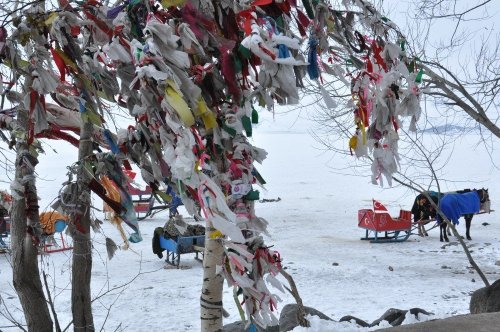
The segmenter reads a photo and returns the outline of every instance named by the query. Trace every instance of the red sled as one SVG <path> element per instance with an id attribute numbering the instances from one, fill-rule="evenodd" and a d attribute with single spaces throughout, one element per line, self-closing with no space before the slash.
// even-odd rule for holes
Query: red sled
<path id="1" fill-rule="evenodd" d="M 365 237 L 361 238 L 361 240 L 368 240 L 372 243 L 399 242 L 405 241 L 410 237 L 412 225 L 411 218 L 411 211 L 401 209 L 399 217 L 395 218 L 391 217 L 388 211 L 384 205 L 373 199 L 373 209 L 364 209 L 358 210 L 358 227 L 365 229 L 366 231 Z"/>

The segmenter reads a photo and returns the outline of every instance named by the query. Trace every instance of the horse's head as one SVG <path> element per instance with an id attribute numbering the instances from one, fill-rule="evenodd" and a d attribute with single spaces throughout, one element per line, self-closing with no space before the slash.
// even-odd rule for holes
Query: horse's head
<path id="1" fill-rule="evenodd" d="M 483 188 L 481 189 L 476 190 L 479 195 L 480 201 L 480 209 L 483 210 L 488 213 L 490 212 L 490 200 L 488 190 Z"/>

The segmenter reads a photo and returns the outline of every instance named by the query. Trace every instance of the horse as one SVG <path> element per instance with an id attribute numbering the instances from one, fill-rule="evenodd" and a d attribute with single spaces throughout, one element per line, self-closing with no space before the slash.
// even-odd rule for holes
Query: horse
<path id="1" fill-rule="evenodd" d="M 447 218 L 455 225 L 459 224 L 458 219 L 462 216 L 464 216 L 466 223 L 466 238 L 471 241 L 470 232 L 470 226 L 474 214 L 480 211 L 490 212 L 490 202 L 488 190 L 483 188 L 481 189 L 466 189 L 451 193 L 446 193 L 439 201 L 439 208 Z M 449 242 L 446 230 L 447 230 L 447 223 L 443 221 L 441 215 L 437 214 L 436 219 L 440 227 L 440 241 L 444 241 Z"/>
<path id="2" fill-rule="evenodd" d="M 435 192 L 426 192 L 418 195 L 415 199 L 411 212 L 412 213 L 414 222 L 418 224 L 418 230 L 419 236 L 428 236 L 424 226 L 423 221 L 435 219 L 436 215 L 436 211 L 431 203 L 428 198 L 429 197 L 433 200 L 436 205 L 438 205 L 439 198 L 439 194 Z"/>

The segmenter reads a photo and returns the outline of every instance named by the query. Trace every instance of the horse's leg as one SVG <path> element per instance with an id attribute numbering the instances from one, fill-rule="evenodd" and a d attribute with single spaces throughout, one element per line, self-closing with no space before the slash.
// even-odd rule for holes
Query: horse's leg
<path id="1" fill-rule="evenodd" d="M 451 236 L 452 235 L 451 228 L 452 227 L 447 227 L 446 230 L 447 228 L 447 232 L 448 236 Z"/>
<path id="2" fill-rule="evenodd" d="M 473 216 L 473 214 L 469 214 L 464 216 L 466 223 L 466 238 L 469 240 L 471 240 L 470 233 L 470 229 L 471 223 Z"/>
<path id="3" fill-rule="evenodd" d="M 442 243 L 444 238 L 444 241 L 449 242 L 449 238 L 448 238 L 446 233 L 447 229 L 447 224 L 443 220 L 440 226 L 440 240 Z"/>
<path id="4" fill-rule="evenodd" d="M 426 232 L 424 224 L 419 224 L 419 236 L 428 236 L 428 233 Z"/>

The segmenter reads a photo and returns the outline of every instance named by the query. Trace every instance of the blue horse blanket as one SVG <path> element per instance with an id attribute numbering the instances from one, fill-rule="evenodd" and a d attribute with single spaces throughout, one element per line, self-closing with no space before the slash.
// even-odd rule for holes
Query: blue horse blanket
<path id="1" fill-rule="evenodd" d="M 480 208 L 480 200 L 479 195 L 475 190 L 470 192 L 460 194 L 456 193 L 451 194 L 447 194 L 442 197 L 439 203 L 440 208 L 446 217 L 456 225 L 460 222 L 458 220 L 462 215 L 469 214 L 473 214 L 479 212 Z M 436 217 L 439 224 L 443 221 L 441 217 L 438 213 Z"/>

